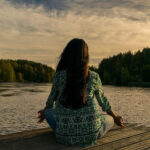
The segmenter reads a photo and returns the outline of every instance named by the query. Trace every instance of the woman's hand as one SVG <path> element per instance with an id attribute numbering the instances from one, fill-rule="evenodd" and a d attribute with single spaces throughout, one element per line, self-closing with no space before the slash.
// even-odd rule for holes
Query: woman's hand
<path id="1" fill-rule="evenodd" d="M 116 115 L 114 111 L 112 110 L 111 110 L 108 112 L 106 113 L 110 115 L 114 118 L 114 121 L 117 125 L 121 127 L 125 127 L 123 124 L 123 117 Z"/>
<path id="2" fill-rule="evenodd" d="M 38 111 L 38 115 L 39 121 L 36 123 L 42 123 L 43 122 L 45 118 L 44 113 L 45 109 L 40 110 Z"/>
<path id="3" fill-rule="evenodd" d="M 114 118 L 114 122 L 119 126 L 121 127 L 125 127 L 123 124 L 123 117 L 119 116 L 115 116 Z"/>

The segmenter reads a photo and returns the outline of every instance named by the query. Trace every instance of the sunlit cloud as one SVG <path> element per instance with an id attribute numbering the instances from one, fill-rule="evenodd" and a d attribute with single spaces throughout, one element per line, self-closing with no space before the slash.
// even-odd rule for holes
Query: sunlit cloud
<path id="1" fill-rule="evenodd" d="M 120 52 L 124 52 L 129 50 L 134 51 L 149 46 L 150 24 L 150 2 L 144 1 L 145 2 L 130 0 L 103 0 L 99 1 L 95 0 L 71 0 L 51 0 L 21 0 L 1 0 L 0 3 L 0 58 L 19 59 L 26 59 L 41 62 L 52 66 L 56 66 L 57 59 L 68 41 L 75 37 L 83 38 L 87 43 L 89 47 L 90 57 L 91 58 L 90 63 L 96 65 L 99 63 L 102 58 L 111 56 Z"/>

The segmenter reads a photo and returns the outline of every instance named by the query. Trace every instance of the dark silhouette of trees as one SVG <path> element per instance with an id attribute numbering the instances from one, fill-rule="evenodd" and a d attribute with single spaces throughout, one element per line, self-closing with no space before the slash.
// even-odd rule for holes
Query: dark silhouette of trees
<path id="1" fill-rule="evenodd" d="M 1 62 L 0 60 L 0 81 L 4 81 L 4 82 L 8 81 L 9 82 L 16 81 L 16 78 L 14 69 L 10 62 L 8 61 L 4 62 L 4 61 Z"/>
<path id="2" fill-rule="evenodd" d="M 133 54 L 130 51 L 125 53 L 121 53 L 117 55 L 107 58 L 103 59 L 99 64 L 97 71 L 99 74 L 104 84 L 123 85 L 129 85 L 127 84 L 133 82 L 135 83 L 150 82 L 150 48 L 144 48 L 141 52 L 140 50 Z"/>
<path id="3" fill-rule="evenodd" d="M 98 70 L 95 66 L 91 66 L 88 68 L 92 71 L 98 72 Z"/>
<path id="4" fill-rule="evenodd" d="M 99 64 L 98 68 L 91 66 L 89 68 L 94 71 L 98 72 L 100 76 L 102 81 L 104 84 L 121 85 L 129 85 L 129 83 L 146 83 L 150 82 L 150 48 L 144 48 L 141 52 L 140 50 L 133 54 L 130 51 L 125 53 L 120 53 L 117 55 L 107 58 L 103 59 Z M 23 60 L 5 60 L 1 59 L 0 62 L 0 82 L 52 82 L 55 71 L 53 68 L 46 66 L 48 65 L 43 65 L 40 63 L 36 63 L 31 61 Z"/>
<path id="5" fill-rule="evenodd" d="M 40 63 L 36 63 L 31 61 L 23 60 L 5 60 L 1 59 L 0 62 L 0 82 L 52 82 L 55 71 L 53 68 L 47 66 Z"/>

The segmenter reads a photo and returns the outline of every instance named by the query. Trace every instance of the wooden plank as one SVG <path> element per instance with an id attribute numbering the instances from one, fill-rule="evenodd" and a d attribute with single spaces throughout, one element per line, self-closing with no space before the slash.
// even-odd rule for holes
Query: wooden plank
<path id="1" fill-rule="evenodd" d="M 104 137 L 106 137 L 119 134 L 124 133 L 122 132 L 133 131 L 135 128 L 137 131 L 136 127 L 132 126 L 124 128 L 121 128 L 117 130 L 112 130 L 114 131 L 111 130 L 108 132 L 107 133 Z M 142 130 L 144 130 L 143 128 Z"/>
<path id="2" fill-rule="evenodd" d="M 72 146 L 67 147 L 61 148 L 61 150 L 78 150 L 82 150 L 82 147 Z M 60 150 L 59 148 L 55 150 Z"/>
<path id="3" fill-rule="evenodd" d="M 0 150 L 19 150 L 17 149 L 26 150 L 24 149 L 28 150 L 29 148 L 32 149 L 36 149 L 40 150 L 48 148 L 49 149 L 55 149 L 59 148 L 60 149 L 65 147 L 64 145 L 56 143 L 55 137 L 54 136 L 52 132 L 47 132 L 49 133 L 45 133 L 34 136 L 27 137 L 19 139 L 17 137 L 17 139 L 1 140 L 0 141 Z"/>
<path id="4" fill-rule="evenodd" d="M 106 134 L 103 138 L 103 140 L 108 139 L 112 138 L 111 139 L 114 137 L 121 137 L 119 136 L 123 137 L 126 136 L 130 136 L 142 133 L 147 132 L 144 130 L 136 130 L 132 128 L 125 128 L 127 129 L 118 130 L 113 133 L 109 132 L 111 133 L 106 133 Z"/>
<path id="5" fill-rule="evenodd" d="M 94 148 L 95 147 L 95 148 L 101 145 L 108 144 L 106 143 L 111 143 L 117 141 L 121 139 L 122 139 L 126 140 L 124 139 L 132 136 L 135 136 L 139 134 L 146 133 L 146 131 L 140 130 L 137 131 L 133 130 L 129 131 L 131 132 L 126 132 L 122 134 L 121 135 L 121 131 L 119 135 L 118 133 L 117 136 L 113 135 L 112 136 L 104 137 L 98 140 L 99 144 L 99 145 L 93 147 Z M 90 149 L 91 150 L 92 148 L 87 148 L 89 147 L 85 148 L 86 149 Z"/>
<path id="6" fill-rule="evenodd" d="M 128 125 L 124 128 L 119 128 L 115 126 L 102 138 L 98 140 L 99 144 L 98 146 L 93 146 L 84 148 L 78 147 L 67 147 L 63 145 L 56 143 L 55 138 L 50 128 L 38 129 L 33 130 L 31 131 L 27 131 L 16 133 L 11 134 L 4 136 L 0 136 L 0 150 L 10 150 L 8 149 L 15 150 L 19 150 L 17 149 L 26 150 L 34 149 L 43 150 L 49 149 L 52 150 L 60 150 L 58 149 L 65 150 L 72 150 L 87 149 L 91 150 L 108 149 L 124 148 L 135 144 L 141 142 L 142 137 L 146 145 L 142 147 L 147 149 L 150 147 L 146 141 L 149 137 L 149 132 L 148 134 L 149 129 L 145 127 L 141 126 L 135 127 L 135 124 L 126 124 Z M 138 149 L 141 145 L 135 146 Z"/>
<path id="7" fill-rule="evenodd" d="M 125 138 L 121 139 L 117 141 L 115 141 L 101 145 L 100 145 L 96 147 L 95 146 L 95 150 L 103 149 L 108 150 L 118 149 L 125 146 L 140 142 L 146 140 L 150 138 L 150 132 L 146 132 L 141 134 L 140 134 Z M 92 150 L 91 148 L 90 150 Z"/>
<path id="8" fill-rule="evenodd" d="M 34 140 L 32 141 L 22 140 L 24 141 L 10 142 L 4 144 L 0 143 L 0 150 L 21 150 L 19 149 L 24 150 L 35 150 L 33 149 L 38 150 L 42 150 L 51 149 L 49 150 L 61 149 L 65 147 L 64 145 L 61 145 L 57 143 L 54 144 L 50 142 L 49 143 L 45 143 L 44 145 L 43 141 Z"/>
<path id="9" fill-rule="evenodd" d="M 6 135 L 0 135 L 0 140 L 17 139 L 24 138 L 34 136 L 45 133 L 50 132 L 52 132 L 52 129 L 50 128 L 43 128 L 41 129 L 35 129 L 31 131 L 30 130 L 28 131 L 29 130 L 26 131 L 8 134 Z M 115 125 L 114 126 L 108 133 L 111 132 L 113 132 L 117 130 L 121 130 L 121 128 Z M 135 124 L 130 124 L 126 123 L 125 125 L 126 127 L 124 128 L 128 127 L 131 127 L 137 125 Z"/>
<path id="10" fill-rule="evenodd" d="M 143 150 L 150 150 L 150 147 L 146 148 Z"/>
<path id="11" fill-rule="evenodd" d="M 115 136 L 110 136 L 106 138 L 103 138 L 102 141 L 98 141 L 101 142 L 102 144 L 111 142 L 122 139 L 122 138 L 126 138 L 132 136 L 140 134 L 145 132 L 146 131 L 142 131 L 138 130 L 140 131 L 132 131 L 121 134 L 116 136 L 114 135 Z"/>
<path id="12" fill-rule="evenodd" d="M 133 133 L 133 131 L 137 133 L 138 132 L 133 129 L 134 125 L 130 125 L 129 127 L 124 128 L 120 128 L 120 130 L 113 130 L 113 132 L 111 131 L 108 133 L 107 133 L 105 137 L 102 138 L 106 138 L 111 137 L 112 140 L 112 136 L 117 136 L 119 135 L 120 136 L 120 134 L 125 134 L 122 132 L 126 132 L 124 133 L 128 132 L 132 133 L 131 132 Z M 68 148 L 64 148 L 61 150 L 66 150 L 75 149 L 72 147 L 66 147 Z M 94 147 L 88 147 L 88 149 L 92 149 Z M 76 147 L 74 148 L 78 150 L 78 149 L 82 149 L 80 148 L 78 148 Z M 146 131 L 142 131 L 142 133 L 144 132 Z M 102 140 L 101 138 L 100 141 Z M 141 131 L 140 132 L 141 134 Z M 101 142 L 101 144 L 102 144 L 102 143 Z M 85 149 L 86 149 L 86 148 L 85 147 Z M 117 135 L 117 134 L 118 134 L 118 135 Z"/>
<path id="13" fill-rule="evenodd" d="M 142 125 L 140 126 L 138 126 L 133 129 L 137 130 L 135 129 L 140 130 L 150 131 L 150 127 L 146 127 Z"/>
<path id="14" fill-rule="evenodd" d="M 5 140 L 14 139 L 18 139 L 22 138 L 31 137 L 42 134 L 49 132 L 52 132 L 52 129 L 50 128 L 44 128 L 42 129 L 35 129 L 31 131 L 25 131 L 21 132 L 13 133 L 6 135 L 0 135 L 0 140 Z"/>
<path id="15" fill-rule="evenodd" d="M 119 150 L 142 150 L 150 147 L 150 137 L 149 139 L 135 143 L 131 145 L 126 146 L 122 148 L 119 148 Z"/>

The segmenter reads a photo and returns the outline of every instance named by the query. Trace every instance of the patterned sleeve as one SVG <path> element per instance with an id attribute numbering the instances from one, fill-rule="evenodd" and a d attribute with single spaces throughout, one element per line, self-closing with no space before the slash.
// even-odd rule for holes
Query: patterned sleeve
<path id="1" fill-rule="evenodd" d="M 103 111 L 108 112 L 111 110 L 111 106 L 109 102 L 105 96 L 104 97 L 104 92 L 102 88 L 102 85 L 101 80 L 98 74 L 97 74 L 96 78 L 96 82 L 95 95 L 97 100 L 99 104 L 102 108 Z"/>
<path id="2" fill-rule="evenodd" d="M 53 82 L 51 90 L 46 103 L 46 107 L 51 108 L 53 108 L 55 104 L 55 102 L 54 102 L 56 99 L 58 92 L 58 84 L 57 86 L 58 82 L 58 73 L 55 73 L 53 80 Z"/>

